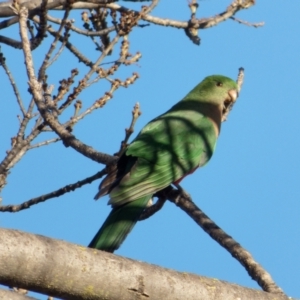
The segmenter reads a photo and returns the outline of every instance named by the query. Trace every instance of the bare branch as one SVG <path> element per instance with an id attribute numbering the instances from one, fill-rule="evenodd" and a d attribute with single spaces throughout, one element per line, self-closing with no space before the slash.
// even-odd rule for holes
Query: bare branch
<path id="1" fill-rule="evenodd" d="M 0 52 L 0 65 L 2 66 L 6 73 L 12 86 L 15 95 L 21 111 L 24 117 L 26 115 L 26 111 L 24 106 L 15 81 L 12 75 L 7 66 L 5 61 L 6 59 L 1 51 Z"/>
<path id="2" fill-rule="evenodd" d="M 109 155 L 95 151 L 92 147 L 86 145 L 81 142 L 65 128 L 59 124 L 54 115 L 49 112 L 47 107 L 43 100 L 43 96 L 42 94 L 43 90 L 41 84 L 37 80 L 34 73 L 33 63 L 31 54 L 30 47 L 26 30 L 26 23 L 28 15 L 26 8 L 22 7 L 19 12 L 20 32 L 22 40 L 25 59 L 26 68 L 29 80 L 29 84 L 34 98 L 35 104 L 37 105 L 38 109 L 46 123 L 56 132 L 63 141 L 66 146 L 70 146 L 82 154 L 91 159 L 100 163 L 106 164 L 110 162 L 115 159 Z"/>
<path id="3" fill-rule="evenodd" d="M 6 178 L 10 168 L 12 168 L 23 156 L 27 152 L 31 142 L 35 139 L 40 132 L 43 131 L 45 124 L 40 124 L 39 127 L 33 129 L 29 135 L 24 139 L 24 134 L 26 127 L 31 119 L 35 117 L 35 113 L 31 115 L 28 111 L 21 122 L 17 136 L 11 150 L 7 152 L 7 154 L 0 164 L 0 169 L 1 179 Z M 3 186 L 4 180 L 0 180 L 0 190 Z M 31 102 L 30 106 L 33 106 Z M 37 122 L 40 120 L 38 118 Z"/>
<path id="4" fill-rule="evenodd" d="M 242 66 L 239 70 L 236 82 L 237 82 L 238 88 L 238 93 L 240 93 L 243 84 L 244 78 L 244 69 Z M 222 118 L 222 122 L 226 121 L 230 112 L 235 104 L 237 102 L 235 101 L 230 104 L 226 111 L 223 115 Z"/>
<path id="5" fill-rule="evenodd" d="M 52 54 L 55 49 L 61 33 L 67 21 L 71 7 L 70 8 L 69 0 L 68 2 L 67 0 L 68 4 L 65 11 L 64 16 L 61 23 L 59 28 L 57 32 L 54 40 L 51 45 L 39 70 L 39 74 L 38 79 L 40 81 L 45 81 L 45 73 L 46 69 L 49 65 L 49 60 Z M 42 25 L 42 18 L 40 18 L 40 25 Z M 63 43 L 64 44 L 65 40 Z"/>
<path id="6" fill-rule="evenodd" d="M 69 27 L 69 23 L 66 24 L 65 29 L 63 37 L 63 42 L 61 44 L 59 49 L 53 58 L 47 63 L 46 68 L 47 68 L 53 64 L 59 57 L 62 53 L 64 49 L 69 37 L 69 33 L 70 29 Z M 58 38 L 59 40 L 59 35 Z"/>
<path id="7" fill-rule="evenodd" d="M 119 40 L 120 36 L 118 35 L 116 35 L 109 45 L 106 47 L 100 56 L 94 64 L 92 65 L 90 70 L 86 75 L 84 79 L 87 82 L 93 74 L 97 71 L 98 67 L 104 59 L 108 54 L 110 51 Z"/>
<path id="8" fill-rule="evenodd" d="M 159 197 L 156 203 L 146 208 L 140 216 L 138 220 L 141 221 L 148 219 L 150 217 L 160 210 L 164 205 L 167 199 L 163 197 Z"/>
<path id="9" fill-rule="evenodd" d="M 236 81 L 238 86 L 238 92 L 240 92 L 244 81 L 244 68 L 242 67 L 239 68 L 238 76 Z"/>
<path id="10" fill-rule="evenodd" d="M 92 62 L 86 57 L 72 44 L 68 41 L 65 43 L 65 47 L 80 60 L 78 61 L 81 62 L 90 67 L 92 66 Z M 57 32 L 53 29 L 50 27 L 48 27 L 47 30 L 51 35 L 55 37 L 57 36 Z M 64 43 L 64 37 L 60 35 L 58 35 L 59 41 L 63 43 Z M 33 17 L 33 19 L 36 23 L 40 23 L 39 18 L 35 17 Z"/>
<path id="11" fill-rule="evenodd" d="M 240 10 L 247 9 L 255 4 L 255 0 L 234 0 L 224 12 L 212 17 L 200 19 L 192 18 L 190 22 L 183 22 L 175 20 L 159 18 L 147 14 L 157 5 L 158 1 L 154 1 L 142 15 L 139 18 L 157 25 L 170 26 L 178 28 L 182 28 L 189 32 L 192 36 L 196 36 L 197 33 L 192 30 L 209 28 L 218 24 L 232 17 Z M 123 6 L 113 3 L 108 3 L 113 1 L 98 0 L 96 1 L 88 1 L 82 2 L 74 0 L 72 7 L 74 9 L 98 9 L 100 7 L 108 8 L 122 12 L 132 11 L 138 15 L 137 11 L 130 10 Z M 56 9 L 62 10 L 68 2 L 67 0 L 53 0 L 47 4 L 47 10 Z M 41 0 L 31 0 L 33 1 L 28 1 L 23 4 L 26 7 L 31 11 L 31 15 L 35 15 L 35 12 L 41 4 Z M 1 13 L 0 17 L 8 16 L 12 16 L 12 12 L 7 3 L 3 4 L 1 2 Z M 0 23 L 0 29 L 12 25 L 19 20 L 15 17 Z M 248 25 L 251 23 L 242 20 L 242 24 Z M 262 25 L 262 23 L 258 23 L 256 24 Z"/>
<path id="12" fill-rule="evenodd" d="M 18 41 L 14 39 L 4 36 L 0 35 L 0 43 L 2 43 L 10 46 L 17 49 L 21 49 L 22 45 L 21 45 L 20 41 Z"/>
<path id="13" fill-rule="evenodd" d="M 239 23 L 250 27 L 254 27 L 256 28 L 264 26 L 266 24 L 263 22 L 255 23 L 251 23 L 247 21 L 242 20 L 235 17 L 231 17 L 229 18 Z"/>
<path id="14" fill-rule="evenodd" d="M 47 24 L 46 14 L 47 12 L 46 8 L 47 0 L 42 0 L 41 6 L 40 17 L 40 21 L 41 19 L 40 25 L 38 28 L 36 36 L 33 36 L 31 40 L 30 41 L 30 46 L 32 50 L 36 49 L 41 43 L 45 36 L 45 35 Z M 17 49 L 22 49 L 22 45 L 20 41 L 17 41 L 8 37 L 2 36 L 0 36 L 0 42 L 11 46 Z M 14 17 L 7 21 L 4 21 L 0 23 L 0 29 L 7 27 L 17 22 L 18 18 Z M 29 27 L 30 34 L 33 35 L 33 31 L 31 27 Z M 13 6 L 9 9 L 12 11 Z M 1 7 L 1 2 L 0 4 L 0 9 Z"/>
<path id="15" fill-rule="evenodd" d="M 62 100 L 69 90 L 71 86 L 74 82 L 75 77 L 79 74 L 79 72 L 77 68 L 71 70 L 71 76 L 66 79 L 63 79 L 59 81 L 60 85 L 58 88 L 58 92 L 56 96 L 53 97 L 55 102 L 56 103 L 57 103 Z M 68 98 L 74 98 L 71 100 L 73 100 L 77 97 L 79 93 L 76 93 L 75 91 L 69 95 Z M 77 90 L 79 89 L 79 85 L 74 89 Z M 69 101 L 71 101 L 70 99 Z M 59 110 L 61 110 L 60 108 Z"/>
<path id="16" fill-rule="evenodd" d="M 171 186 L 162 191 L 162 195 L 166 197 L 177 206 L 187 213 L 195 222 L 219 244 L 224 248 L 236 259 L 243 265 L 252 279 L 256 281 L 263 290 L 270 293 L 274 293 L 284 295 L 282 289 L 276 285 L 271 276 L 261 265 L 257 263 L 248 251 L 247 251 L 230 236 L 226 233 L 217 225 L 198 207 L 189 199 L 185 199 L 179 191 L 172 188 Z"/>
<path id="17" fill-rule="evenodd" d="M 43 0 L 32 0 L 28 1 L 24 1 L 21 5 L 22 7 L 27 8 L 27 9 L 30 13 L 31 14 L 36 14 L 41 8 L 41 7 Z M 46 9 L 49 10 L 57 9 L 60 10 L 65 10 L 65 7 L 71 2 L 68 0 L 52 0 L 47 3 Z M 13 16 L 15 14 L 11 9 L 10 4 L 11 6 L 11 1 L 6 1 L 8 2 L 4 2 L 0 3 L 0 18 Z M 98 6 L 100 4 L 104 5 L 111 2 L 115 2 L 115 0 L 85 0 L 88 2 L 91 2 L 86 4 L 92 4 Z M 81 2 L 81 7 L 85 3 L 79 0 L 72 0 L 73 3 L 80 2 Z M 13 22 L 17 24 L 17 21 Z"/>
<path id="18" fill-rule="evenodd" d="M 79 28 L 74 26 L 75 25 L 70 25 L 70 30 L 71 30 L 79 34 L 87 36 L 99 36 L 107 34 L 115 30 L 115 27 L 113 26 L 97 31 L 95 31 L 83 30 Z M 62 20 L 57 18 L 55 18 L 49 15 L 47 15 L 47 19 L 52 22 L 57 24 L 61 24 Z M 70 22 L 71 24 L 71 21 Z"/>
<path id="19" fill-rule="evenodd" d="M 107 28 L 107 20 L 108 10 L 105 8 L 100 8 L 100 7 L 96 10 L 94 10 L 90 11 L 90 15 L 89 18 L 86 11 L 82 11 L 82 19 L 84 22 L 84 28 L 89 30 L 90 31 L 95 31 L 106 30 Z M 108 34 L 107 33 L 100 36 L 100 40 L 102 44 L 99 44 L 98 39 L 95 39 L 94 36 L 90 36 L 92 41 L 96 45 L 96 49 L 101 52 L 108 46 L 110 42 L 110 38 Z M 112 52 L 112 49 L 108 54 L 109 56 Z M 115 25 L 113 28 L 115 29 Z"/>
<path id="20" fill-rule="evenodd" d="M 136 122 L 138 118 L 141 114 L 140 107 L 139 103 L 137 102 L 134 107 L 132 113 L 132 120 L 129 129 L 127 128 L 125 128 L 125 139 L 121 142 L 121 146 L 120 149 L 117 154 L 114 155 L 120 157 L 124 152 L 127 147 L 127 144 L 130 137 L 134 131 L 134 127 Z"/>
<path id="21" fill-rule="evenodd" d="M 259 299 L 264 300 L 288 300 L 285 296 L 278 294 L 277 295 L 243 287 L 218 280 L 183 272 L 178 272 L 171 270 L 121 257 L 113 254 L 73 244 L 15 230 L 0 229 L 0 258 L 1 264 L 0 283 L 6 285 L 16 285 L 22 288 L 64 299 L 78 300 L 83 299 L 95 300 L 106 299 L 120 299 L 124 300 L 141 299 L 161 299 L 168 300 L 179 299 L 192 300 L 196 299 L 219 300 L 230 300 L 239 298 L 245 300 Z M 26 258 L 26 264 L 19 263 L 21 262 Z"/>
<path id="22" fill-rule="evenodd" d="M 29 150 L 40 147 L 51 144 L 52 143 L 53 143 L 57 142 L 61 140 L 60 138 L 54 138 L 52 139 L 51 139 L 35 144 L 28 147 L 28 151 Z"/>
<path id="23" fill-rule="evenodd" d="M 26 152 L 28 148 L 28 140 L 24 140 L 18 141 L 18 139 L 17 138 L 17 142 L 13 147 L 7 154 L 6 156 L 0 164 L 0 191 L 6 183 L 5 179 L 8 173 L 10 168 L 18 161 L 19 161 Z M 26 117 L 23 119 L 27 121 Z"/>
<path id="24" fill-rule="evenodd" d="M 3 29 L 8 27 L 18 22 L 18 17 L 15 16 L 9 19 L 3 20 L 5 21 L 0 22 L 0 29 Z M 12 15 L 15 15 L 12 12 L 10 7 L 9 6 L 9 10 Z M 1 4 L 3 3 L 0 3 L 0 12 L 2 12 Z M 10 5 L 10 2 L 6 1 L 8 2 L 5 3 Z"/>
<path id="25" fill-rule="evenodd" d="M 209 28 L 215 26 L 233 16 L 240 10 L 248 8 L 254 5 L 256 3 L 252 0 L 244 0 L 242 1 L 238 0 L 234 0 L 228 7 L 225 11 L 215 16 L 207 18 L 199 19 L 195 19 L 193 25 L 195 29 L 204 29 Z M 188 22 L 184 22 L 175 20 L 160 18 L 145 14 L 140 18 L 151 23 L 164 26 L 169 26 L 178 28 L 182 28 L 184 29 L 189 27 Z M 112 9 L 119 11 L 126 11 L 130 10 L 123 6 L 114 3 L 110 3 L 104 6 Z M 74 4 L 74 8 L 79 8 L 81 3 Z M 139 12 L 133 11 L 137 14 Z M 92 8 L 93 5 L 89 6 Z"/>
<path id="26" fill-rule="evenodd" d="M 7 290 L 5 290 L 1 288 L 0 291 L 0 299 L 15 300 L 39 300 L 36 298 L 30 297 L 26 295 L 20 294 L 13 291 Z"/>
<path id="27" fill-rule="evenodd" d="M 54 191 L 47 194 L 45 194 L 35 198 L 33 198 L 20 204 L 0 206 L 0 211 L 3 212 L 18 212 L 22 210 L 27 209 L 34 205 L 38 204 L 47 200 L 62 196 L 66 193 L 71 192 L 87 184 L 89 184 L 105 175 L 106 174 L 106 170 L 104 167 L 104 169 L 89 177 L 79 181 L 75 183 L 69 184 L 59 189 Z"/>
<path id="28" fill-rule="evenodd" d="M 47 20 L 46 15 L 47 17 L 47 6 L 48 0 L 42 0 L 41 8 L 40 13 L 40 25 L 38 28 L 36 36 L 31 40 L 31 49 L 33 50 L 37 48 L 41 43 L 43 40 L 44 39 L 47 27 Z"/>
<path id="29" fill-rule="evenodd" d="M 90 107 L 80 114 L 73 117 L 72 117 L 70 121 L 66 122 L 63 126 L 67 128 L 67 127 L 72 126 L 79 121 L 89 114 L 93 112 L 96 109 L 103 108 L 106 104 L 107 102 L 113 98 L 113 93 L 121 86 L 127 87 L 129 84 L 133 84 L 138 77 L 139 79 L 139 75 L 137 73 L 133 73 L 133 75 L 132 76 L 128 78 L 123 82 L 117 79 L 113 80 L 111 80 L 112 85 L 109 91 L 105 92 L 103 96 L 96 100 L 94 104 L 90 106 Z M 90 82 L 90 84 L 95 82 L 101 78 L 103 78 L 100 76 L 95 79 L 95 81 Z"/>

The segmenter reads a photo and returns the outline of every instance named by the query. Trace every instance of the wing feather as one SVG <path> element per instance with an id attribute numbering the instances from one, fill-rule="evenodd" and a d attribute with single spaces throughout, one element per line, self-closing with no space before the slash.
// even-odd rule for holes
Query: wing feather
<path id="1" fill-rule="evenodd" d="M 193 112 L 185 116 L 170 113 L 168 116 L 161 116 L 154 120 L 144 127 L 133 143 L 129 145 L 125 155 L 130 156 L 137 157 L 136 163 L 131 168 L 111 191 L 109 204 L 116 206 L 135 200 L 148 194 L 152 194 L 166 187 L 197 167 L 205 164 L 211 156 L 215 146 L 216 138 L 213 126 L 209 120 L 199 113 Z"/>

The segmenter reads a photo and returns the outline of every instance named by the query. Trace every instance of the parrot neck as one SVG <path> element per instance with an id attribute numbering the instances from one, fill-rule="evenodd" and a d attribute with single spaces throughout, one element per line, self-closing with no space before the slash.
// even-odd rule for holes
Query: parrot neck
<path id="1" fill-rule="evenodd" d="M 219 136 L 221 128 L 222 113 L 222 109 L 220 106 L 213 104 L 207 103 L 203 102 L 205 103 L 201 103 L 201 113 L 211 121 L 217 137 Z"/>
<path id="2" fill-rule="evenodd" d="M 221 127 L 222 115 L 222 105 L 219 105 L 215 103 L 211 103 L 201 99 L 192 97 L 187 97 L 178 103 L 179 104 L 180 103 L 181 108 L 184 106 L 186 110 L 189 106 L 192 110 L 195 110 L 200 113 L 204 116 L 211 121 L 217 137 L 218 135 L 219 137 Z"/>

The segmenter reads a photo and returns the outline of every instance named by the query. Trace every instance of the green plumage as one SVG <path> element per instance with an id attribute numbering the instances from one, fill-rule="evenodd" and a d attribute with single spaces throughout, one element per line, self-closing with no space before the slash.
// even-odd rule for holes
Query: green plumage
<path id="1" fill-rule="evenodd" d="M 89 247 L 104 250 L 108 252 L 112 252 L 118 248 L 137 221 L 151 197 L 149 195 L 120 207 L 113 208 L 111 212 L 106 220 L 89 245 Z"/>
<path id="2" fill-rule="evenodd" d="M 135 224 L 154 193 L 181 179 L 192 171 L 208 162 L 214 151 L 221 124 L 222 117 L 231 102 L 234 102 L 237 96 L 237 84 L 229 78 L 219 75 L 215 75 L 206 78 L 198 85 L 182 100 L 173 106 L 170 110 L 151 121 L 145 126 L 120 158 L 117 164 L 101 183 L 96 199 L 108 193 L 110 197 L 109 203 L 114 208 L 88 247 L 95 248 L 111 252 L 117 249 Z"/>

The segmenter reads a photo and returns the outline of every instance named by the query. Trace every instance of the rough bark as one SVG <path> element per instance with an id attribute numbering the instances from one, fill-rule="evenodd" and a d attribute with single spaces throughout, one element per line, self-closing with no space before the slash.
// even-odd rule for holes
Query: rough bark
<path id="1" fill-rule="evenodd" d="M 38 300 L 35 298 L 33 298 L 23 294 L 20 294 L 16 292 L 8 290 L 0 289 L 0 299 L 11 300 Z"/>
<path id="2" fill-rule="evenodd" d="M 0 229 L 0 283 L 9 286 L 14 286 L 65 299 L 87 299 L 91 300 L 98 299 L 114 299 L 118 300 L 141 299 L 187 299 L 212 299 L 216 300 L 237 299 L 271 299 L 282 300 L 287 298 L 283 296 L 246 288 L 233 284 L 188 273 L 183 273 L 136 261 L 86 247 L 52 239 L 43 236 L 30 234 L 16 230 Z"/>

